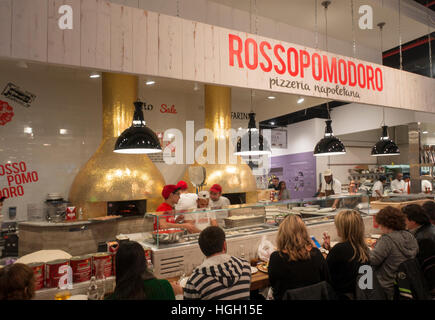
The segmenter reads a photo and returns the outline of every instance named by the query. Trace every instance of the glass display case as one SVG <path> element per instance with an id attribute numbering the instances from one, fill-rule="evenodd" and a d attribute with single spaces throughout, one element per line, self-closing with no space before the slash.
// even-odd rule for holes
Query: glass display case
<path id="1" fill-rule="evenodd" d="M 279 202 L 269 201 L 238 205 L 233 205 L 220 209 L 201 209 L 152 213 L 147 213 L 144 219 L 153 219 L 154 231 L 147 233 L 144 240 L 145 244 L 159 248 L 177 247 L 188 244 L 197 243 L 200 231 L 209 225 L 217 225 L 223 228 L 227 238 L 237 237 L 254 234 L 260 234 L 278 230 L 279 223 L 289 214 L 299 214 L 308 226 L 318 224 L 332 222 L 336 214 L 343 209 L 358 209 L 363 214 L 370 208 L 369 197 L 364 194 L 358 193 L 356 194 L 344 194 L 335 196 L 288 200 Z M 189 232 L 185 227 L 186 223 L 194 224 L 196 228 Z M 332 208 L 335 203 L 336 209 Z"/>

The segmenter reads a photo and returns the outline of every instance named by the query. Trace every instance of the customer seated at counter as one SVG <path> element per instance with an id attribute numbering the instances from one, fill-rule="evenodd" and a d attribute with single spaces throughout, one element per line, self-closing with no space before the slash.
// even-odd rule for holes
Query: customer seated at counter
<path id="1" fill-rule="evenodd" d="M 377 198 L 381 198 L 383 197 L 384 187 L 385 184 L 387 179 L 386 176 L 381 176 L 378 181 L 377 180 L 373 186 L 372 195 L 372 197 Z"/>
<path id="2" fill-rule="evenodd" d="M 284 219 L 279 228 L 277 238 L 277 250 L 271 254 L 268 269 L 270 283 L 272 288 L 273 296 L 274 300 L 282 300 L 287 290 L 295 289 L 310 286 L 325 281 L 329 282 L 329 274 L 327 264 L 321 252 L 312 243 L 305 224 L 298 215 L 290 215 Z"/>
<path id="3" fill-rule="evenodd" d="M 161 229 L 180 228 L 184 228 L 190 233 L 194 233 L 195 229 L 194 225 L 190 223 L 177 223 L 184 219 L 184 216 L 178 215 L 175 219 L 175 215 L 170 211 L 173 211 L 175 206 L 178 202 L 180 198 L 180 192 L 178 187 L 174 185 L 166 185 L 162 191 L 162 195 L 165 200 L 157 209 L 156 214 L 164 215 L 164 217 L 159 219 L 155 218 L 154 221 L 154 230 Z"/>
<path id="4" fill-rule="evenodd" d="M 230 202 L 228 198 L 222 196 L 222 188 L 219 184 L 215 184 L 209 189 L 210 195 L 210 200 L 211 198 L 210 207 L 213 209 L 220 209 L 225 207 L 230 206 Z"/>
<path id="5" fill-rule="evenodd" d="M 408 260 L 416 257 L 418 250 L 418 244 L 416 239 L 410 232 L 406 230 L 406 224 L 405 215 L 399 209 L 389 206 L 380 210 L 375 217 L 376 223 L 379 225 L 382 235 L 377 242 L 375 247 L 370 253 L 370 263 L 375 269 L 380 284 L 384 290 L 389 300 L 394 299 L 394 285 L 396 274 L 400 264 Z"/>
<path id="6" fill-rule="evenodd" d="M 330 237 L 324 232 L 323 248 L 330 251 L 326 259 L 332 285 L 341 300 L 355 299 L 355 293 L 359 267 L 364 264 L 368 264 L 369 258 L 369 249 L 365 242 L 364 235 L 364 223 L 360 214 L 354 210 L 342 210 L 335 216 L 334 221 L 340 241 L 331 250 Z"/>
<path id="7" fill-rule="evenodd" d="M 199 246 L 206 259 L 201 265 L 195 268 L 184 289 L 184 299 L 189 300 L 249 300 L 250 296 L 251 268 L 247 261 L 227 254 L 227 244 L 225 238 L 225 233 L 221 228 L 214 226 L 210 226 L 203 230 L 199 236 Z"/>
<path id="8" fill-rule="evenodd" d="M 35 293 L 35 281 L 33 269 L 28 266 L 24 264 L 16 263 L 15 264 L 9 265 L 1 269 L 0 270 L 0 301 L 5 300 L 30 300 L 34 297 Z"/>
<path id="9" fill-rule="evenodd" d="M 406 215 L 406 222 L 407 228 L 415 237 L 418 243 L 419 251 L 416 257 L 418 260 L 422 269 L 423 274 L 426 279 L 430 289 L 435 295 L 435 226 L 431 224 L 429 217 L 423 208 L 416 204 L 411 204 L 402 208 L 402 212 Z"/>
<path id="10" fill-rule="evenodd" d="M 175 300 L 175 296 L 182 293 L 181 287 L 175 283 L 172 284 L 165 280 L 156 279 L 154 276 L 147 268 L 145 255 L 143 247 L 138 243 L 133 241 L 122 242 L 116 254 L 116 285 L 114 293 L 107 298 L 107 300 Z"/>
<path id="11" fill-rule="evenodd" d="M 430 220 L 433 225 L 435 224 L 435 202 L 433 201 L 428 201 L 423 204 L 423 207 L 425 211 L 428 215 Z"/>
<path id="12" fill-rule="evenodd" d="M 216 226 L 218 225 L 215 212 L 202 212 L 198 210 L 185 215 L 185 222 L 190 223 L 194 225 L 194 229 L 193 233 L 198 233 L 200 232 L 209 226 Z M 209 210 L 210 195 L 208 191 L 202 191 L 198 193 L 197 206 L 198 209 Z"/>
<path id="13" fill-rule="evenodd" d="M 179 181 L 176 186 L 180 191 L 180 198 L 177 204 L 175 204 L 175 210 L 188 210 L 195 209 L 197 206 L 197 201 L 198 197 L 197 194 L 188 192 L 188 186 L 186 182 L 184 181 Z"/>

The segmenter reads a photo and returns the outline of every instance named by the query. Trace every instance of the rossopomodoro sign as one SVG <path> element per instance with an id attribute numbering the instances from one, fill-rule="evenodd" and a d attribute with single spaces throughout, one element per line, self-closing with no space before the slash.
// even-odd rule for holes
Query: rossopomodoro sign
<path id="1" fill-rule="evenodd" d="M 66 15 L 58 12 L 64 1 L 52 0 L 1 0 L 0 5 L 0 20 L 2 24 L 0 31 L 0 57 L 11 58 L 96 69 L 109 72 L 121 72 L 186 80 L 221 85 L 289 93 L 323 98 L 431 112 L 435 112 L 435 80 L 429 78 L 364 61 L 290 43 L 166 15 L 120 5 L 101 0 L 69 0 L 68 4 L 72 9 L 73 29 L 61 29 L 58 22 Z"/>

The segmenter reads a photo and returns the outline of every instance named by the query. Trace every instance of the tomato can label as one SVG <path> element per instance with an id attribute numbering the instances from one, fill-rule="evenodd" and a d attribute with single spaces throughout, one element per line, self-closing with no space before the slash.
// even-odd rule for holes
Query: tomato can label
<path id="1" fill-rule="evenodd" d="M 68 265 L 69 265 L 69 260 L 65 260 L 64 259 L 60 260 L 57 260 L 49 262 L 45 265 L 45 287 L 48 288 L 57 288 L 61 277 L 64 274 L 59 274 L 59 270 L 61 266 Z"/>
<path id="2" fill-rule="evenodd" d="M 94 276 L 98 276 L 97 273 L 97 268 L 100 267 L 106 278 L 112 276 L 113 272 L 113 262 L 112 264 L 113 254 L 111 253 L 98 253 L 93 255 L 93 263 L 92 270 L 93 268 L 92 275 Z"/>
<path id="3" fill-rule="evenodd" d="M 43 263 L 32 263 L 27 265 L 32 269 L 34 273 L 35 285 L 35 292 L 44 288 L 45 276 L 45 264 Z"/>
<path id="4" fill-rule="evenodd" d="M 92 256 L 87 255 L 89 256 L 85 256 L 75 257 L 71 258 L 70 265 L 72 269 L 73 275 L 73 282 L 75 283 L 79 283 L 83 282 L 88 281 L 91 279 L 92 269 Z"/>

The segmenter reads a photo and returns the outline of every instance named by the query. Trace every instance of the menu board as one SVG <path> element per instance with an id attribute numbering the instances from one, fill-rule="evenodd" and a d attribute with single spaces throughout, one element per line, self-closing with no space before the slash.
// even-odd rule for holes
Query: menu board
<path id="1" fill-rule="evenodd" d="M 275 172 L 280 171 L 280 175 L 276 174 L 281 181 L 285 181 L 287 189 L 289 190 L 291 199 L 311 198 L 316 192 L 316 161 L 313 152 L 305 152 L 307 153 L 302 153 L 272 157 L 271 162 L 271 171 Z"/>
<path id="2" fill-rule="evenodd" d="M 276 148 L 287 149 L 287 130 L 282 130 L 272 129 L 271 132 L 271 139 L 272 143 L 271 144 L 273 148 Z"/>

